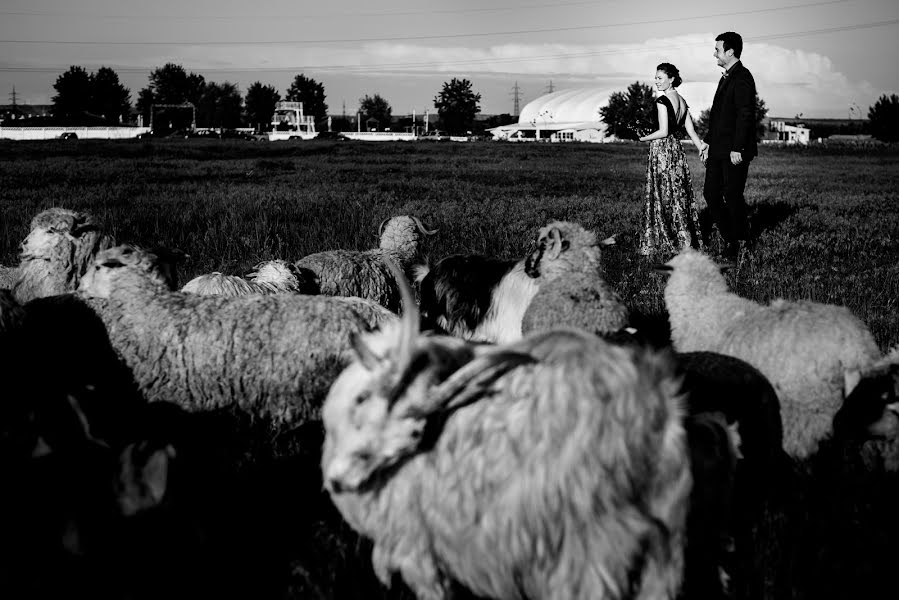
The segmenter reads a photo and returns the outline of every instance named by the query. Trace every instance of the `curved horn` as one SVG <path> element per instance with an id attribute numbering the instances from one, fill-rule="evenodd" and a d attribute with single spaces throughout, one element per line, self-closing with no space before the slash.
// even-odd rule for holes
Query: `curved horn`
<path id="1" fill-rule="evenodd" d="M 598 245 L 601 246 L 605 246 L 616 245 L 617 243 L 616 238 L 617 234 L 615 234 L 600 241 Z"/>
<path id="2" fill-rule="evenodd" d="M 560 230 L 556 227 L 553 227 L 548 233 L 551 240 L 551 245 L 548 250 L 547 254 L 550 259 L 556 259 L 562 253 L 562 238 Z"/>
<path id="3" fill-rule="evenodd" d="M 434 388 L 422 405 L 411 407 L 409 412 L 416 417 L 424 417 L 437 412 L 450 412 L 475 401 L 482 396 L 490 385 L 503 375 L 519 366 L 536 362 L 535 358 L 529 354 L 511 350 L 498 349 L 477 357 L 459 369 L 443 382 Z"/>
<path id="4" fill-rule="evenodd" d="M 399 286 L 403 311 L 401 320 L 400 337 L 400 342 L 395 355 L 397 373 L 403 373 L 410 363 L 414 341 L 419 333 L 419 312 L 410 287 L 403 272 L 392 259 L 385 254 L 382 259 L 393 275 Z"/>
<path id="5" fill-rule="evenodd" d="M 412 220 L 414 221 L 420 232 L 426 235 L 433 235 L 437 233 L 439 229 L 430 230 L 430 231 L 425 228 L 420 220 L 416 216 L 411 216 Z"/>
<path id="6" fill-rule="evenodd" d="M 378 232 L 378 237 L 380 238 L 383 234 L 384 227 L 386 224 L 392 217 L 388 217 L 384 219 L 383 219 L 379 225 Z"/>

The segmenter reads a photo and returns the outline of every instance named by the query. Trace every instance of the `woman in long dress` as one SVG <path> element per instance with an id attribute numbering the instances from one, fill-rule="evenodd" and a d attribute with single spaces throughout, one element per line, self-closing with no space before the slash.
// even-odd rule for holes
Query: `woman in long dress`
<path id="1" fill-rule="evenodd" d="M 701 236 L 690 171 L 683 148 L 676 134 L 685 130 L 701 154 L 706 144 L 700 139 L 694 128 L 688 105 L 676 90 L 682 81 L 677 68 L 668 62 L 658 65 L 655 80 L 656 87 L 662 94 L 656 101 L 658 117 L 658 130 L 640 137 L 640 141 L 650 141 L 644 202 L 641 218 L 639 254 L 655 256 L 673 254 L 689 246 L 701 249 Z"/>

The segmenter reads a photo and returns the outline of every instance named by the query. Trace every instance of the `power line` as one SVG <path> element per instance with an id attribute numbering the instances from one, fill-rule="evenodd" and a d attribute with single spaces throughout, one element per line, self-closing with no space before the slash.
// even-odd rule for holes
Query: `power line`
<path id="1" fill-rule="evenodd" d="M 523 30 L 452 34 L 411 36 L 305 40 L 181 41 L 125 41 L 31 40 L 0 40 L 0 43 L 78 45 L 147 46 L 205 46 L 264 45 L 305 45 L 343 43 L 392 42 L 466 38 L 509 35 L 517 35 L 565 32 L 670 23 L 710 18 L 741 16 L 837 3 L 844 0 L 830 0 L 826 2 L 759 9 L 726 13 L 708 14 L 688 17 L 617 23 Z M 899 22 L 894 19 L 883 24 Z"/>
<path id="2" fill-rule="evenodd" d="M 659 52 L 660 48 L 654 47 L 640 47 L 603 50 L 562 54 L 520 57 L 493 57 L 481 59 L 463 59 L 440 62 L 419 62 L 348 65 L 300 65 L 285 67 L 264 67 L 204 68 L 203 72 L 241 73 L 246 72 L 288 72 L 308 70 L 342 71 L 351 72 L 375 69 L 423 69 L 455 65 L 504 64 L 537 61 L 580 58 L 600 56 L 636 54 L 650 52 Z M 779 33 L 744 38 L 744 42 L 759 42 L 821 34 L 857 30 L 899 24 L 899 19 L 864 24 L 848 25 L 831 28 Z M 59 66 L 49 67 L 0 67 L 0 72 L 55 73 L 68 68 Z M 693 48 L 708 44 L 706 42 L 664 46 L 665 51 Z M 149 71 L 149 67 L 139 67 L 119 66 L 114 70 L 125 73 L 139 73 Z"/>
<path id="3" fill-rule="evenodd" d="M 179 15 L 91 14 L 72 12 L 56 12 L 21 10 L 0 10 L 0 14 L 22 16 L 57 17 L 120 20 L 124 19 L 145 20 L 149 19 L 189 21 L 232 20 L 304 20 L 345 18 L 349 17 L 370 18 L 427 15 L 458 14 L 503 12 L 572 6 L 606 5 L 607 1 L 579 1 L 511 6 L 403 11 L 353 12 L 294 15 L 264 15 L 256 14 L 234 15 L 199 15 L 195 16 Z M 748 12 L 763 12 L 796 8 L 812 7 L 843 3 L 848 0 L 829 0 L 813 3 L 757 10 Z"/>

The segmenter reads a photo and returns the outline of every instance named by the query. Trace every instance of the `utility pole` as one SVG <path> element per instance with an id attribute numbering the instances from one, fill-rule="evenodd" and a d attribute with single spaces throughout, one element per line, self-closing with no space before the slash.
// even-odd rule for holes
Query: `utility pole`
<path id="1" fill-rule="evenodd" d="M 519 108 L 520 102 L 520 89 L 516 80 L 514 85 L 512 94 L 513 96 L 513 116 L 517 117 L 520 112 Z"/>

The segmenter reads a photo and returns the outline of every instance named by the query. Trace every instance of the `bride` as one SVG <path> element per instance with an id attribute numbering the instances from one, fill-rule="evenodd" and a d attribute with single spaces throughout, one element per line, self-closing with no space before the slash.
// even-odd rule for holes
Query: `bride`
<path id="1" fill-rule="evenodd" d="M 703 158 L 707 146 L 696 133 L 688 105 L 676 90 L 682 81 L 677 68 L 668 62 L 658 65 L 654 83 L 662 95 L 656 100 L 658 129 L 639 138 L 640 142 L 650 141 L 650 147 L 642 212 L 639 253 L 648 256 L 672 255 L 689 246 L 701 249 L 701 236 L 690 171 L 683 148 L 677 134 L 685 130 Z"/>

